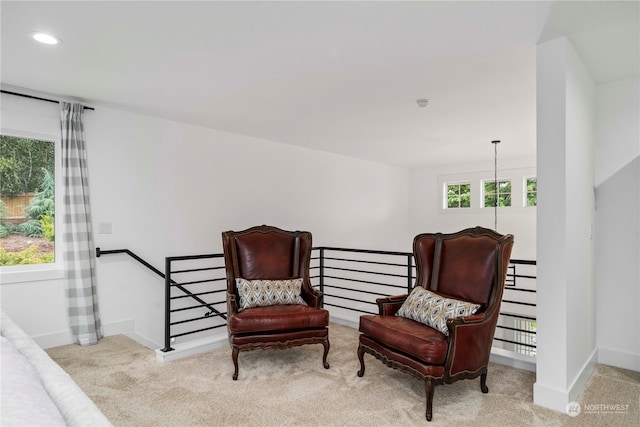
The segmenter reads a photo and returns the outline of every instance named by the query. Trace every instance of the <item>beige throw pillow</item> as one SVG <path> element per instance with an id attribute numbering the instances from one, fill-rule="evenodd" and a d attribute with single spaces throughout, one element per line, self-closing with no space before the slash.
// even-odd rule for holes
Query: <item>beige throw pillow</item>
<path id="1" fill-rule="evenodd" d="M 446 323 L 448 319 L 475 314 L 481 305 L 444 297 L 418 286 L 414 288 L 403 304 L 395 315 L 415 320 L 438 330 L 448 336 L 449 332 Z"/>
<path id="2" fill-rule="evenodd" d="M 303 305 L 307 305 L 301 296 L 302 278 L 278 280 L 248 280 L 241 278 L 237 278 L 236 281 L 237 290 L 240 297 L 239 306 L 240 311 L 248 308 L 266 306 L 294 304 Z"/>

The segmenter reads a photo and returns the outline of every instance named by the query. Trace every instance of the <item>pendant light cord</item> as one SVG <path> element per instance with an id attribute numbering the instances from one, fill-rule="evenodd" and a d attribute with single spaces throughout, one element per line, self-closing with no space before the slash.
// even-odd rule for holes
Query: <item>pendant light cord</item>
<path id="1" fill-rule="evenodd" d="M 494 229 L 497 233 L 497 217 L 498 199 L 499 193 L 498 189 L 497 170 L 497 144 L 500 143 L 500 139 L 491 141 L 494 146 L 494 189 L 495 193 L 494 204 Z"/>

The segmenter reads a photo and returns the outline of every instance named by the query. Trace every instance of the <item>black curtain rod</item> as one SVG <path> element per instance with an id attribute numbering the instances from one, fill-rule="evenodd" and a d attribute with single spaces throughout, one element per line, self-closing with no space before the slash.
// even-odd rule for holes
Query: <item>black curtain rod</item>
<path id="1" fill-rule="evenodd" d="M 60 101 L 30 95 L 4 90 L 0 90 L 1 93 L 23 97 L 42 101 L 54 103 L 60 103 Z M 94 110 L 94 108 L 86 106 L 83 106 L 84 109 L 89 110 Z"/>

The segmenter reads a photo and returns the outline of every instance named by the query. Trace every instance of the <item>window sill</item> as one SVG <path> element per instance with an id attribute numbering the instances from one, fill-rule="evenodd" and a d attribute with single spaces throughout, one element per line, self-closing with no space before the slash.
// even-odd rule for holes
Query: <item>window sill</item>
<path id="1" fill-rule="evenodd" d="M 9 267 L 0 268 L 0 281 L 1 285 L 29 282 L 53 280 L 64 279 L 64 271 L 60 266 L 54 265 L 45 267 L 41 266 L 34 266 L 29 268 L 25 266 L 19 268 Z"/>

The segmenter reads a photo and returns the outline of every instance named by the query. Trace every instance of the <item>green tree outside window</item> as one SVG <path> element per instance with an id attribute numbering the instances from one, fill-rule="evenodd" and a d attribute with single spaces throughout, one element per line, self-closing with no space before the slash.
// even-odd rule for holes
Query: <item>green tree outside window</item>
<path id="1" fill-rule="evenodd" d="M 55 142 L 5 135 L 0 135 L 0 240 L 0 266 L 8 266 L 22 264 L 38 264 L 54 262 L 54 252 L 50 244 L 39 243 L 22 250 L 23 244 L 16 250 L 6 249 L 4 239 L 16 234 L 33 238 L 45 238 L 50 242 L 55 242 Z M 9 218 L 9 209 L 6 201 L 22 197 L 29 197 L 30 201 L 23 212 L 17 212 L 15 203 Z"/>
<path id="2" fill-rule="evenodd" d="M 511 206 L 511 180 L 499 180 L 496 185 L 496 181 L 484 181 L 484 207 L 492 207 L 496 206 L 496 200 L 498 207 L 507 207 Z"/>
<path id="3" fill-rule="evenodd" d="M 537 178 L 526 178 L 526 206 L 537 206 Z"/>
<path id="4" fill-rule="evenodd" d="M 471 205 L 471 187 L 469 183 L 464 183 L 460 184 L 447 184 L 447 208 L 469 208 Z"/>

